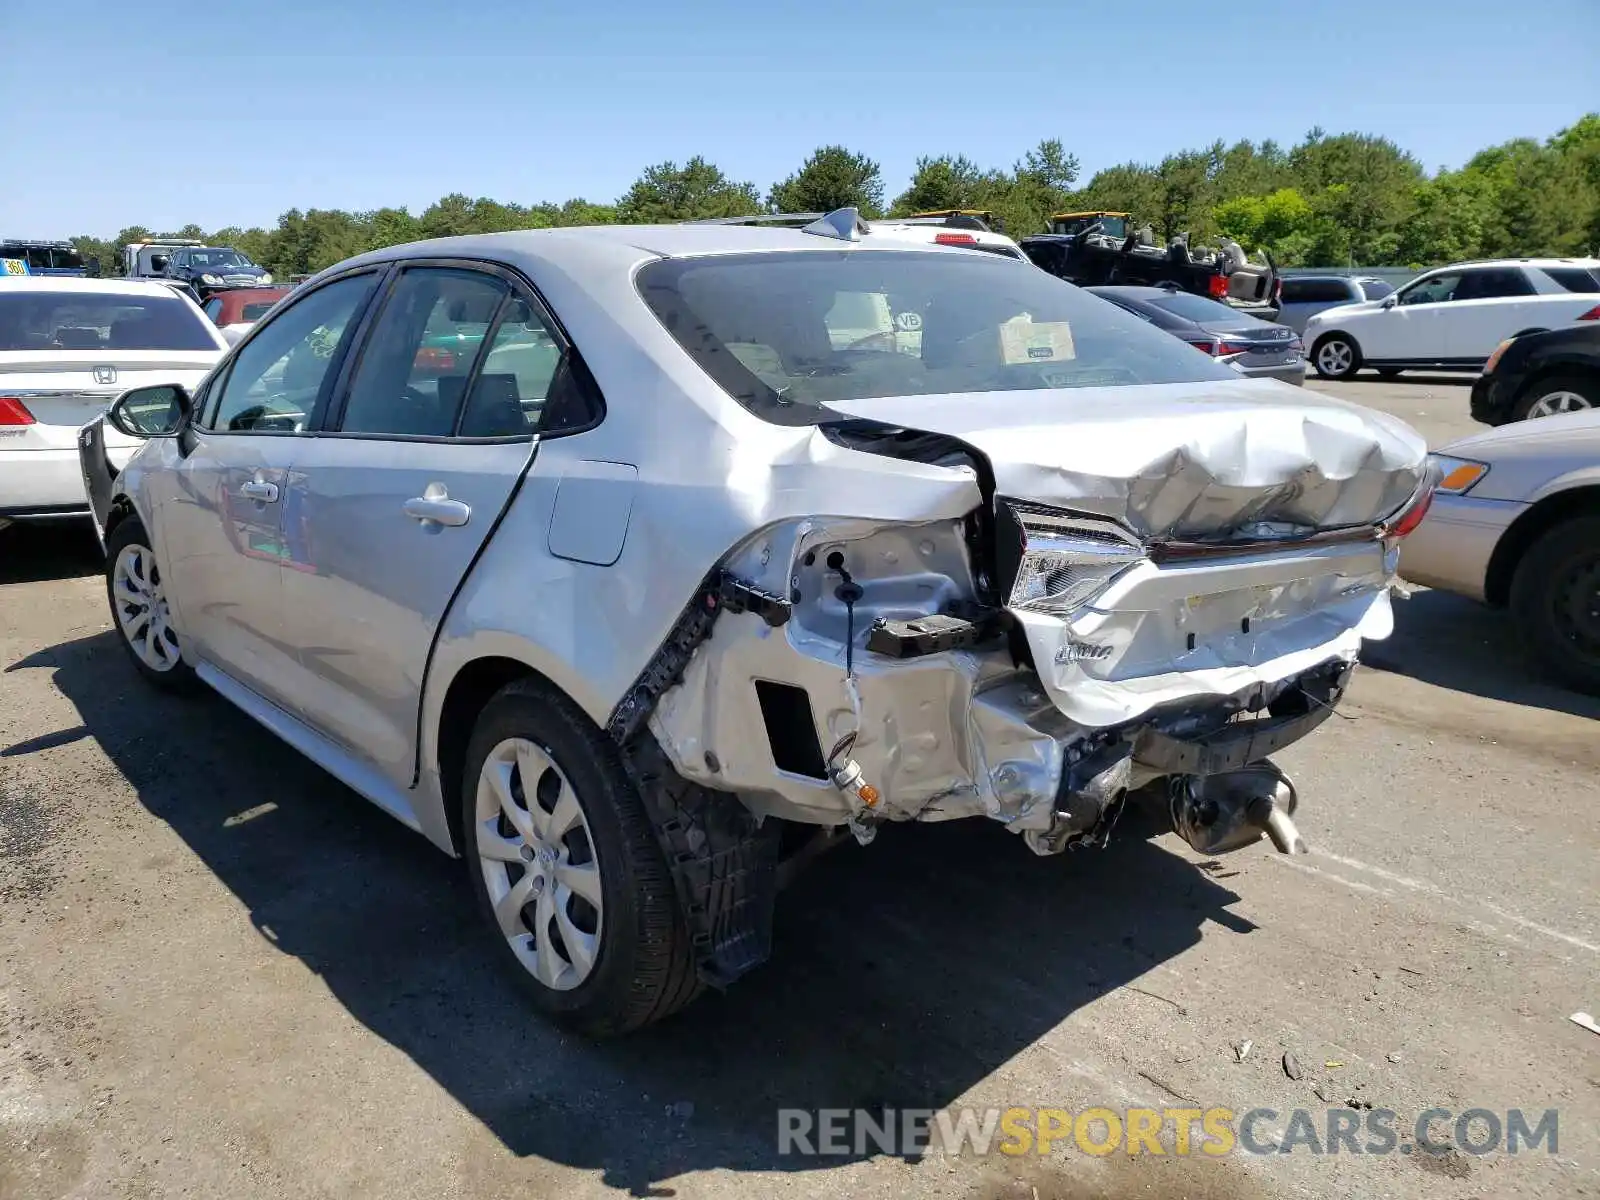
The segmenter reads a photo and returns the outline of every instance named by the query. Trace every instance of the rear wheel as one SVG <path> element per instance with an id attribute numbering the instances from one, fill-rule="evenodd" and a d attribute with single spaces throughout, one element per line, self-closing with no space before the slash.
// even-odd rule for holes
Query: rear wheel
<path id="1" fill-rule="evenodd" d="M 1355 341 L 1346 334 L 1334 333 L 1320 338 L 1313 350 L 1312 363 L 1321 378 L 1339 380 L 1353 377 L 1361 366 L 1361 353 Z"/>
<path id="2" fill-rule="evenodd" d="M 548 685 L 532 680 L 511 683 L 491 700 L 479 718 L 468 751 L 463 789 L 463 850 L 474 892 L 499 944 L 498 953 L 542 1013 L 597 1037 L 624 1033 L 663 1018 L 691 1001 L 700 989 L 689 940 L 666 863 L 642 801 L 615 745 L 570 700 Z"/>
<path id="3" fill-rule="evenodd" d="M 1548 530 L 1529 549 L 1517 567 L 1511 586 L 1510 606 L 1526 648 L 1546 671 L 1576 690 L 1600 696 L 1600 515 L 1568 519 Z"/>
<path id="4" fill-rule="evenodd" d="M 164 581 L 148 534 L 138 518 L 130 516 L 115 525 L 107 536 L 107 596 L 122 642 L 142 677 L 167 691 L 189 688 L 194 679 L 192 668 L 182 661 L 179 635 L 172 621 Z"/>
<path id="5" fill-rule="evenodd" d="M 1515 414 L 1518 419 L 1528 419 L 1600 408 L 1600 380 L 1577 375 L 1561 375 L 1538 380 L 1524 390 L 1515 407 Z"/>

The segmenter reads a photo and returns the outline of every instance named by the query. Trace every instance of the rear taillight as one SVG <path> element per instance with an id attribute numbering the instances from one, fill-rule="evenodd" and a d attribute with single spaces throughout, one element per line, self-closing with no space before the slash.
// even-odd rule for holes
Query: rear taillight
<path id="1" fill-rule="evenodd" d="M 1214 356 L 1220 357 L 1243 353 L 1247 352 L 1251 347 L 1247 344 L 1222 341 L 1216 344 Z"/>
<path id="2" fill-rule="evenodd" d="M 447 349 L 432 347 L 423 347 L 418 349 L 414 358 L 414 370 L 447 372 L 455 369 L 456 361 L 454 353 Z"/>
<path id="3" fill-rule="evenodd" d="M 1228 294 L 1228 279 L 1220 274 L 1211 276 L 1208 281 L 1208 294 L 1215 299 L 1224 299 Z"/>
<path id="4" fill-rule="evenodd" d="M 1282 286 L 1282 278 L 1276 278 L 1274 284 L 1273 295 L 1274 301 L 1281 304 Z"/>
<path id="5" fill-rule="evenodd" d="M 1210 340 L 1204 340 L 1184 339 L 1189 344 L 1209 356 L 1213 354 L 1216 343 Z"/>
<path id="6" fill-rule="evenodd" d="M 1402 539 L 1418 528 L 1429 511 L 1435 495 L 1435 482 L 1430 479 L 1423 489 L 1415 496 L 1409 506 L 1391 518 L 1380 527 L 1381 536 L 1388 540 Z"/>
<path id="7" fill-rule="evenodd" d="M 978 244 L 975 235 L 963 233 L 937 233 L 934 240 L 936 244 L 945 245 L 974 246 Z"/>
<path id="8" fill-rule="evenodd" d="M 0 396 L 0 427 L 7 426 L 23 426 L 35 424 L 35 418 L 19 398 Z"/>
<path id="9" fill-rule="evenodd" d="M 1600 321 L 1600 306 L 1596 306 L 1575 319 L 1581 321 Z"/>

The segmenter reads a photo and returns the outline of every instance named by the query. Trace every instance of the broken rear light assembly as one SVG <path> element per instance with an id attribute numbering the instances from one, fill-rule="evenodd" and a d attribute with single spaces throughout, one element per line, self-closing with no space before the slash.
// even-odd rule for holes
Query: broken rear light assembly
<path id="1" fill-rule="evenodd" d="M 1419 527 L 1431 507 L 1437 489 L 1437 475 L 1431 474 L 1406 507 L 1378 527 L 1381 538 L 1387 542 L 1396 542 L 1408 536 Z"/>
<path id="2" fill-rule="evenodd" d="M 20 399 L 14 397 L 0 396 L 0 426 L 25 426 L 35 424 L 36 420 Z"/>

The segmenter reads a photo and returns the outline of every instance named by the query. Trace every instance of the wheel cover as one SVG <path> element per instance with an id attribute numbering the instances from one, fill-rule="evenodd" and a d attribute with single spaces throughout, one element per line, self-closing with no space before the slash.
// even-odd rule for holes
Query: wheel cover
<path id="1" fill-rule="evenodd" d="M 1317 363 L 1327 374 L 1342 374 L 1350 369 L 1353 359 L 1352 347 L 1346 342 L 1339 339 L 1333 339 L 1323 344 L 1317 351 Z"/>
<path id="2" fill-rule="evenodd" d="M 1591 667 L 1600 666 L 1600 551 L 1579 555 L 1569 561 L 1558 577 L 1553 592 L 1553 612 L 1555 629 L 1572 652 Z"/>
<path id="3" fill-rule="evenodd" d="M 1546 394 L 1538 398 L 1529 409 L 1528 417 L 1535 418 L 1587 410 L 1592 407 L 1588 399 L 1579 393 L 1568 390 L 1558 390 Z"/>
<path id="4" fill-rule="evenodd" d="M 559 992 L 576 988 L 590 976 L 598 959 L 603 929 L 603 893 L 599 865 L 585 812 L 569 780 L 546 751 L 527 739 L 513 738 L 500 742 L 489 754 L 480 773 L 475 806 L 475 846 L 498 927 L 522 965 L 541 984 Z"/>
<path id="5" fill-rule="evenodd" d="M 113 610 L 122 633 L 138 658 L 153 671 L 165 673 L 175 669 L 181 661 L 178 637 L 170 622 L 170 614 L 155 556 L 148 547 L 134 542 L 122 548 L 113 564 L 112 575 Z"/>

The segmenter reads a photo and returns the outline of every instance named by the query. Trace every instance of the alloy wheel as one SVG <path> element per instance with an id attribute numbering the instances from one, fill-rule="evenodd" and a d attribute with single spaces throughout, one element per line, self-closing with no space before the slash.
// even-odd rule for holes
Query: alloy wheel
<path id="1" fill-rule="evenodd" d="M 1317 365 L 1326 374 L 1333 376 L 1340 376 L 1350 371 L 1353 363 L 1353 352 L 1350 344 L 1337 338 L 1323 344 L 1317 351 Z"/>
<path id="2" fill-rule="evenodd" d="M 1528 409 L 1528 418 L 1535 418 L 1587 410 L 1592 407 L 1589 400 L 1584 396 L 1571 390 L 1556 390 L 1539 397 Z"/>
<path id="3" fill-rule="evenodd" d="M 509 738 L 496 745 L 485 760 L 478 782 L 473 837 L 490 900 L 500 931 L 525 969 L 540 983 L 558 992 L 580 986 L 594 971 L 601 944 L 604 905 L 599 864 L 586 815 L 570 781 L 545 750 L 525 738 Z"/>
<path id="4" fill-rule="evenodd" d="M 115 560 L 112 577 L 113 604 L 120 629 L 138 659 L 155 672 L 166 673 L 178 666 L 181 660 L 177 635 L 170 622 L 170 614 L 154 554 L 148 547 L 134 543 L 123 547 Z"/>

